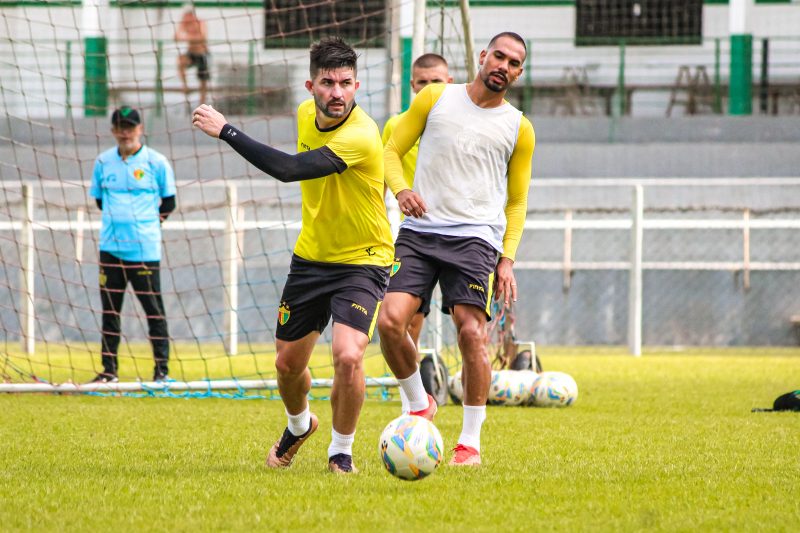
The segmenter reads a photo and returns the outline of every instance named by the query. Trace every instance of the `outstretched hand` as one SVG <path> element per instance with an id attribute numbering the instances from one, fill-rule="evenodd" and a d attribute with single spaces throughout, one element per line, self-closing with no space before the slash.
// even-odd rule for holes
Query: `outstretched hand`
<path id="1" fill-rule="evenodd" d="M 427 211 L 427 207 L 424 201 L 420 195 L 408 189 L 404 189 L 397 194 L 396 198 L 400 209 L 403 214 L 407 216 L 411 216 L 417 218 L 422 217 Z"/>
<path id="2" fill-rule="evenodd" d="M 219 138 L 221 131 L 227 122 L 224 116 L 210 105 L 206 104 L 202 104 L 193 111 L 192 116 L 192 124 L 199 129 L 208 135 L 215 138 Z"/>

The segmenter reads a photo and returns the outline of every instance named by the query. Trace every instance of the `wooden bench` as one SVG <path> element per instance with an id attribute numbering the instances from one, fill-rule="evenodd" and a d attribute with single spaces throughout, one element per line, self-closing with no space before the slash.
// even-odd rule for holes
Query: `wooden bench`
<path id="1" fill-rule="evenodd" d="M 789 99 L 790 103 L 790 113 L 795 113 L 795 107 L 800 114 L 800 79 L 796 82 L 781 82 L 769 83 L 766 90 L 768 96 L 769 108 L 772 115 L 778 115 L 779 107 L 779 101 L 783 98 Z M 754 86 L 754 95 L 759 95 L 761 92 L 761 86 Z"/>
<path id="2" fill-rule="evenodd" d="M 538 98 L 547 98 L 556 100 L 551 107 L 551 111 L 563 108 L 567 114 L 576 115 L 594 114 L 592 98 L 599 98 L 603 101 L 602 112 L 607 115 L 611 115 L 613 111 L 613 96 L 616 91 L 616 86 L 608 85 L 568 85 L 558 82 L 542 82 L 529 85 L 512 85 L 507 94 L 507 99 L 517 107 L 522 109 L 526 101 Z"/>
<path id="3" fill-rule="evenodd" d="M 155 93 L 159 92 L 166 93 L 192 93 L 199 92 L 199 87 L 195 85 L 188 87 L 185 91 L 182 87 L 170 86 L 160 87 L 156 86 L 132 85 L 112 85 L 108 87 L 109 97 L 116 98 L 125 93 Z M 284 87 L 255 87 L 251 93 L 246 86 L 218 86 L 208 85 L 208 93 L 213 94 L 223 96 L 260 96 L 285 92 L 288 89 Z"/>
<path id="4" fill-rule="evenodd" d="M 613 112 L 619 87 L 615 84 L 591 84 L 578 86 L 578 90 L 572 85 L 551 81 L 546 82 L 535 82 L 529 85 L 520 84 L 512 86 L 509 90 L 507 99 L 521 109 L 524 102 L 537 97 L 558 98 L 567 98 L 572 100 L 573 109 L 580 110 L 585 109 L 580 101 L 596 97 L 602 100 L 604 114 L 610 116 Z M 800 112 L 800 80 L 796 82 L 779 82 L 771 83 L 766 87 L 770 114 L 777 116 L 781 99 L 790 99 L 791 105 L 789 112 Z M 631 115 L 634 94 L 641 92 L 662 92 L 667 94 L 666 105 L 676 87 L 673 83 L 629 83 L 624 87 L 623 115 Z M 716 88 L 713 84 L 702 92 L 705 98 L 714 98 Z M 728 98 L 728 84 L 721 84 L 719 88 L 721 100 Z M 758 83 L 754 83 L 752 89 L 753 98 L 758 98 L 762 89 Z M 723 104 L 721 113 L 727 112 Z M 752 111 L 758 113 L 757 105 Z M 575 112 L 567 114 L 589 114 Z"/>
<path id="5" fill-rule="evenodd" d="M 291 104 L 291 92 L 288 87 L 256 87 L 251 91 L 245 86 L 219 86 L 209 85 L 208 92 L 210 102 L 222 110 L 229 108 L 227 112 L 239 114 L 244 113 L 245 109 L 252 107 L 253 112 L 259 113 L 270 112 L 286 112 L 290 110 Z M 113 85 L 108 87 L 109 100 L 115 105 L 122 103 L 122 94 L 160 94 L 170 93 L 189 94 L 199 92 L 199 88 L 195 83 L 186 90 L 178 86 L 126 85 Z"/>
<path id="6" fill-rule="evenodd" d="M 790 318 L 790 322 L 794 330 L 796 335 L 797 335 L 798 343 L 800 343 L 800 314 L 796 315 L 792 315 Z"/>

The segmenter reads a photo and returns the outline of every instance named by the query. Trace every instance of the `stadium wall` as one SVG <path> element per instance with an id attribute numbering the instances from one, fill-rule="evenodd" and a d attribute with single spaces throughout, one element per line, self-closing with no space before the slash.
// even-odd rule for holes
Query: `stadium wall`
<path id="1" fill-rule="evenodd" d="M 42 7 L 28 2 L 5 5 L 0 12 L 4 24 L 0 25 L 0 74 L 3 78 L 5 107 L 15 116 L 64 117 L 68 109 L 81 110 L 83 79 L 81 7 Z M 527 3 L 475 2 L 473 6 L 473 33 L 478 50 L 498 31 L 514 30 L 531 40 L 536 56 L 531 66 L 540 81 L 558 80 L 564 66 L 588 66 L 594 83 L 605 83 L 617 80 L 619 52 L 615 47 L 592 47 L 576 49 L 574 45 L 574 5 L 551 6 L 535 0 Z M 127 86 L 138 82 L 145 89 L 142 94 L 130 95 L 146 107 L 154 105 L 157 42 L 163 43 L 162 76 L 165 87 L 179 87 L 176 65 L 179 50 L 173 39 L 175 24 L 180 18 L 181 7 L 134 7 L 109 7 L 107 18 L 102 21 L 104 35 L 109 39 L 110 85 Z M 248 66 L 248 54 L 253 53 L 256 65 L 271 65 L 286 69 L 282 82 L 292 89 L 295 104 L 306 97 L 301 83 L 306 77 L 307 53 L 299 49 L 267 50 L 251 45 L 263 38 L 263 5 L 235 2 L 236 7 L 198 7 L 199 16 L 208 21 L 212 56 L 212 75 Z M 713 62 L 715 39 L 722 39 L 722 53 L 727 53 L 728 7 L 715 2 L 704 6 L 703 28 L 704 42 L 699 46 L 630 47 L 626 50 L 630 82 L 666 83 L 675 80 L 677 65 Z M 752 29 L 755 40 L 754 53 L 759 53 L 759 38 L 772 37 L 771 54 L 776 58 L 769 71 L 773 78 L 798 76 L 800 5 L 784 3 L 758 3 L 753 10 Z M 388 60 L 383 49 L 362 50 L 362 104 L 380 121 L 386 114 Z M 459 17 L 455 10 L 430 7 L 428 13 L 430 49 L 439 49 L 452 57 L 458 82 L 464 80 L 463 47 L 436 42 L 440 27 L 445 27 L 444 43 L 456 43 L 460 38 Z M 183 114 L 182 95 L 167 93 L 163 104 Z M 70 102 L 66 102 L 66 82 L 73 86 Z M 652 114 L 663 114 L 664 104 L 658 104 Z M 726 79 L 728 65 L 723 61 L 721 75 Z M 647 112 L 648 106 L 638 105 L 637 114 Z M 72 67 L 69 75 L 66 71 L 68 53 Z M 449 22 L 441 25 L 442 13 Z M 754 59 L 754 74 L 760 64 Z"/>
<path id="2" fill-rule="evenodd" d="M 594 188 L 575 183 L 572 188 L 547 188 L 547 181 L 564 174 L 584 172 L 619 177 L 654 178 L 665 174 L 665 169 L 686 171 L 687 176 L 728 177 L 735 169 L 730 164 L 747 160 L 753 177 L 764 176 L 783 165 L 789 176 L 800 177 L 800 155 L 796 149 L 800 129 L 797 120 L 724 117 L 662 120 L 630 119 L 616 123 L 617 141 L 610 144 L 590 142 L 595 133 L 607 133 L 608 123 L 584 119 L 549 119 L 536 122 L 540 142 L 534 159 L 534 180 L 530 195 L 531 220 L 562 219 L 567 208 L 590 218 L 627 218 L 631 200 L 630 186 Z M 753 271 L 746 289 L 742 271 L 664 271 L 644 271 L 644 341 L 646 345 L 791 345 L 797 342 L 789 317 L 800 312 L 800 271 Z M 83 206 L 90 220 L 98 220 L 98 212 L 88 200 L 85 187 L 95 155 L 113 142 L 102 133 L 108 125 L 103 118 L 21 126 L 14 145 L 0 145 L 0 159 L 16 164 L 0 166 L 1 189 L 10 220 L 21 220 L 20 182 L 48 184 L 36 197 L 36 221 L 75 220 L 76 209 Z M 265 177 L 223 145 L 165 120 L 150 124 L 148 143 L 171 157 L 179 180 L 178 209 L 171 222 L 225 221 L 224 184 L 240 179 L 239 194 L 247 220 L 296 221 L 300 219 L 298 186 L 280 184 Z M 518 270 L 521 298 L 518 310 L 518 335 L 546 344 L 624 344 L 627 335 L 628 275 L 626 270 L 575 270 L 570 287 L 565 291 L 562 271 Z M 75 259 L 75 231 L 37 230 L 36 296 L 39 339 L 96 342 L 99 303 L 95 232 L 87 232 L 81 263 Z M 225 312 L 221 268 L 224 255 L 221 230 L 166 230 L 164 292 L 173 339 L 192 342 L 221 342 Z M 278 300 L 297 231 L 250 230 L 244 235 L 240 279 L 239 332 L 243 343 L 271 341 Z M 711 186 L 693 191 L 678 188 L 645 190 L 646 209 L 673 209 L 646 217 L 740 218 L 742 207 L 764 212 L 797 207 L 798 188 L 758 187 L 745 188 Z M 645 238 L 644 261 L 742 261 L 742 230 L 647 231 Z M 0 323 L 5 334 L 18 330 L 20 246 L 18 233 L 0 232 L 0 302 Z M 574 233 L 573 261 L 627 261 L 630 248 L 629 230 L 584 230 Z M 752 261 L 800 262 L 800 236 L 796 230 L 752 231 Z M 522 262 L 563 261 L 563 230 L 526 232 L 517 259 Z M 247 131 L 259 139 L 270 136 L 285 150 L 293 150 L 291 117 L 247 123 Z M 127 339 L 146 339 L 141 319 L 124 322 Z M 695 158 L 704 150 L 718 155 L 717 160 Z M 139 313 L 130 301 L 125 313 Z M 0 126 L 0 138 L 11 134 Z M 775 146 L 785 147 L 779 158 Z"/>
<path id="3" fill-rule="evenodd" d="M 575 118 L 534 116 L 538 139 L 531 202 L 538 209 L 581 207 L 623 209 L 629 206 L 628 189 L 593 195 L 579 186 L 557 198 L 535 188 L 539 181 L 559 177 L 754 177 L 800 175 L 797 117 Z M 15 186 L 24 182 L 64 183 L 37 198 L 37 220 L 73 218 L 78 205 L 92 209 L 80 184 L 88 179 L 95 155 L 110 144 L 107 119 L 80 119 L 82 83 L 80 8 L 4 7 L 0 13 L 0 77 L 5 115 L 0 116 L 0 162 L 0 180 Z M 740 272 L 645 272 L 644 344 L 789 345 L 797 341 L 788 317 L 798 313 L 799 272 L 753 272 L 747 291 Z M 627 272 L 610 270 L 575 272 L 570 290 L 564 290 L 561 272 L 528 270 L 518 273 L 523 298 L 518 313 L 518 335 L 545 344 L 625 344 L 627 329 Z M 37 335 L 44 340 L 99 342 L 96 243 L 88 237 L 81 263 L 75 257 L 73 233 L 41 230 L 37 235 Z M 146 107 L 148 143 L 172 159 L 179 179 L 207 183 L 214 187 L 181 188 L 175 220 L 224 219 L 224 209 L 202 207 L 222 198 L 221 178 L 262 178 L 236 155 L 190 130 L 180 95 L 167 96 L 165 117 L 154 118 L 152 92 L 141 92 L 132 103 Z M 212 231 L 174 232 L 166 233 L 164 292 L 173 339 L 204 342 L 221 339 L 224 297 L 220 275 L 221 237 Z M 495 32 L 515 28 L 534 41 L 534 66 L 544 79 L 558 80 L 564 65 L 597 64 L 596 79 L 616 79 L 617 49 L 606 47 L 577 49 L 572 45 L 574 7 L 491 7 L 473 6 L 473 27 L 478 48 Z M 164 85 L 176 86 L 174 24 L 181 10 L 161 8 L 114 8 L 103 27 L 111 42 L 111 83 L 152 85 L 155 71 L 154 42 L 164 42 Z M 240 334 L 243 341 L 272 341 L 275 311 L 296 233 L 247 232 L 240 275 Z M 215 77 L 223 66 L 246 64 L 250 42 L 261 37 L 262 8 L 200 8 L 200 16 L 210 21 Z M 697 234 L 689 246 L 668 233 L 649 241 L 644 256 L 652 260 L 674 257 L 736 259 L 741 253 L 740 232 Z M 715 44 L 708 41 L 698 47 L 643 47 L 629 50 L 630 80 L 673 80 L 676 64 L 709 57 Z M 298 188 L 266 182 L 239 190 L 249 219 L 298 220 Z M 1 233 L 0 302 L 0 322 L 4 335 L 18 330 L 20 248 L 14 234 Z M 386 117 L 386 51 L 363 50 L 361 103 L 381 124 Z M 753 16 L 755 37 L 795 37 L 800 23 L 800 4 L 758 5 Z M 586 232 L 576 242 L 575 257 L 585 260 L 627 260 L 629 234 Z M 306 50 L 256 50 L 256 63 L 282 67 L 295 101 L 305 98 Z M 287 115 L 243 118 L 247 131 L 286 150 L 294 151 L 294 121 Z M 562 253 L 560 233 L 526 233 L 520 260 L 559 260 Z M 797 232 L 777 232 L 757 238 L 762 255 L 772 260 L 797 261 Z M 712 4 L 705 6 L 704 33 L 710 39 L 727 37 L 727 6 Z M 66 41 L 72 41 L 72 118 L 65 118 Z M 786 207 L 797 195 L 752 193 L 761 209 Z M 752 200 L 722 187 L 709 194 L 705 202 L 742 205 Z M 124 327 L 128 339 L 146 339 L 142 320 L 129 320 Z M 2 189 L 9 214 L 21 212 L 19 194 Z M 683 206 L 691 201 L 672 190 L 659 199 L 666 205 Z M 797 56 L 776 69 L 775 75 L 798 76 Z M 636 104 L 633 108 L 663 115 L 663 107 Z M 438 11 L 431 9 L 428 22 L 435 28 Z"/>

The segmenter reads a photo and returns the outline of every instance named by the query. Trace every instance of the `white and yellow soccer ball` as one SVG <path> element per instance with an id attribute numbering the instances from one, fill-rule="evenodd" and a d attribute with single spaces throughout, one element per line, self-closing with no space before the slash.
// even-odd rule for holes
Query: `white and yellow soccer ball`
<path id="1" fill-rule="evenodd" d="M 548 371 L 540 373 L 531 386 L 531 398 L 533 406 L 542 407 L 563 407 L 571 405 L 578 399 L 578 387 L 574 379 L 569 375 L 563 372 Z"/>
<path id="2" fill-rule="evenodd" d="M 520 405 L 526 402 L 530 394 L 530 383 L 525 378 L 522 372 L 510 370 L 493 370 L 488 397 L 488 403 L 495 405 L 504 405 L 513 406 Z"/>
<path id="3" fill-rule="evenodd" d="M 387 471 L 398 478 L 406 480 L 416 480 L 424 478 L 433 473 L 443 459 L 443 443 L 441 435 L 433 423 L 422 417 L 411 415 L 402 415 L 389 423 L 381 434 L 378 450 L 382 462 Z"/>
<path id="4" fill-rule="evenodd" d="M 515 372 L 517 379 L 521 381 L 525 389 L 525 392 L 523 400 L 521 404 L 528 406 L 533 405 L 533 399 L 534 401 L 533 393 L 534 389 L 533 385 L 540 374 L 533 370 L 520 370 Z"/>
<path id="5" fill-rule="evenodd" d="M 448 391 L 454 403 L 463 403 L 463 393 L 462 374 L 462 370 L 458 370 L 455 375 L 449 377 L 448 382 Z"/>

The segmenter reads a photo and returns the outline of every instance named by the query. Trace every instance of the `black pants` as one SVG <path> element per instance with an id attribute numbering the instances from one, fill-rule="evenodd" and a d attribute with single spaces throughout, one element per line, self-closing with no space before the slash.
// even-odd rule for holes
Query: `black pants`
<path id="1" fill-rule="evenodd" d="M 117 357 L 121 330 L 120 315 L 128 282 L 132 284 L 134 291 L 147 316 L 149 338 L 152 346 L 155 363 L 154 377 L 168 375 L 169 335 L 160 288 L 160 261 L 138 262 L 124 261 L 109 253 L 100 251 L 100 290 L 103 310 L 102 321 L 102 362 L 105 373 L 117 375 L 118 361 Z"/>

